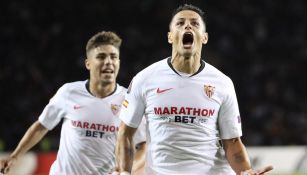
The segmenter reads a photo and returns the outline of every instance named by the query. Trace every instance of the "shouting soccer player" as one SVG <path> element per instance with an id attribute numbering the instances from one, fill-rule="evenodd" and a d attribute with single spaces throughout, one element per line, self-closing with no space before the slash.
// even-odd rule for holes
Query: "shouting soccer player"
<path id="1" fill-rule="evenodd" d="M 108 174 L 115 170 L 115 146 L 118 128 L 120 123 L 118 116 L 126 89 L 116 83 L 116 79 L 120 66 L 119 51 L 122 40 L 118 35 L 113 32 L 108 32 L 104 31 L 96 34 L 88 41 L 86 48 L 87 59 L 85 61 L 85 65 L 89 72 L 90 76 L 89 80 L 67 83 L 60 88 L 43 111 L 39 118 L 28 130 L 12 154 L 7 159 L 0 161 L 0 172 L 7 173 L 18 158 L 39 142 L 46 133 L 51 130 L 63 119 L 59 149 L 57 157 L 50 170 L 50 175 L 67 175 Z M 145 144 L 144 145 L 145 135 L 141 130 L 135 138 L 135 143 L 140 143 L 138 150 L 144 152 Z M 138 165 L 143 165 L 142 162 L 137 162 Z M 137 155 L 142 155 L 139 151 Z"/>
<path id="2" fill-rule="evenodd" d="M 116 153 L 121 175 L 130 174 L 133 156 L 132 152 L 133 146 L 132 136 L 139 125 L 144 114 L 147 121 L 147 144 L 148 148 L 146 160 L 146 175 L 167 175 L 171 174 L 182 175 L 192 174 L 197 175 L 231 175 L 235 174 L 254 175 L 259 175 L 271 170 L 271 165 L 260 170 L 253 170 L 245 148 L 240 138 L 242 134 L 240 115 L 234 87 L 231 79 L 211 65 L 201 59 L 202 45 L 207 43 L 208 37 L 202 10 L 192 5 L 182 5 L 174 11 L 169 27 L 168 41 L 172 46 L 172 56 L 162 60 L 146 68 L 134 77 L 124 101 L 120 117 L 122 121 L 119 131 Z"/>

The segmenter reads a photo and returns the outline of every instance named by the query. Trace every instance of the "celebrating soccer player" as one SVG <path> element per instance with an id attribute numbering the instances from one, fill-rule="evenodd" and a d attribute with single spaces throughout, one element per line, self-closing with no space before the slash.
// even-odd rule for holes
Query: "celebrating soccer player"
<path id="1" fill-rule="evenodd" d="M 146 174 L 153 175 L 231 175 L 235 174 L 254 175 L 259 175 L 271 170 L 271 165 L 260 170 L 253 170 L 245 148 L 240 138 L 242 134 L 240 115 L 235 90 L 232 80 L 213 66 L 201 59 L 202 45 L 207 43 L 208 39 L 203 11 L 192 5 L 183 5 L 175 10 L 169 25 L 168 41 L 172 46 L 172 56 L 162 60 L 146 68 L 134 77 L 124 101 L 120 117 L 122 121 L 119 131 L 116 152 L 119 168 L 122 175 L 130 174 L 132 164 L 133 152 L 132 136 L 145 115 L 147 122 L 147 144 L 148 148 L 145 168 Z"/>
<path id="2" fill-rule="evenodd" d="M 116 83 L 116 79 L 120 65 L 119 53 L 122 40 L 118 35 L 113 32 L 108 32 L 104 31 L 96 34 L 88 41 L 86 48 L 86 56 L 85 65 L 89 72 L 90 76 L 88 80 L 69 83 L 63 85 L 57 92 L 43 111 L 39 118 L 28 130 L 12 154 L 6 159 L 0 161 L 0 172 L 7 173 L 18 158 L 39 142 L 46 133 L 51 130 L 63 119 L 61 134 L 60 144 L 57 157 L 50 170 L 50 175 L 94 175 L 111 173 L 116 169 L 115 156 L 114 152 L 118 128 L 120 123 L 118 116 L 126 89 Z M 134 143 L 139 143 L 138 150 L 144 152 L 145 144 L 144 146 L 145 135 L 141 130 L 135 138 Z M 142 158 L 142 152 L 137 152 L 139 158 Z M 136 161 L 137 165 L 142 166 L 144 163 Z M 137 169 L 142 167 L 134 167 Z"/>

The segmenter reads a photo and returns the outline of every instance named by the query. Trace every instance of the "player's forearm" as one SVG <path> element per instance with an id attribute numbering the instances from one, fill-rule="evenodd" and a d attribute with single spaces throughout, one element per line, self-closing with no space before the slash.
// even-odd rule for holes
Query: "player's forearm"
<path id="1" fill-rule="evenodd" d="M 48 132 L 48 129 L 46 128 L 37 121 L 36 122 L 32 124 L 32 125 L 27 131 L 12 154 L 11 153 L 11 157 L 17 158 L 25 153 L 40 141 L 44 135 Z"/>
<path id="2" fill-rule="evenodd" d="M 116 147 L 116 153 L 117 165 L 120 172 L 125 172 L 123 171 L 130 172 L 131 172 L 133 162 L 134 152 L 133 136 L 136 130 L 136 128 L 134 128 L 130 127 L 123 122 L 121 122 L 118 133 L 118 137 Z"/>
<path id="3" fill-rule="evenodd" d="M 118 164 L 119 171 L 122 172 L 124 171 L 131 172 L 132 165 L 133 161 L 133 157 L 134 153 L 133 150 L 132 139 L 130 139 L 126 137 L 123 135 L 122 135 L 118 137 L 118 141 L 116 151 L 117 160 Z"/>
<path id="4" fill-rule="evenodd" d="M 240 175 L 241 172 L 246 170 L 251 169 L 251 166 L 249 158 L 245 147 L 241 141 L 240 138 L 235 138 L 237 139 L 223 140 L 224 149 L 226 154 L 226 157 L 230 165 L 237 175 Z"/>
<path id="5" fill-rule="evenodd" d="M 144 173 L 143 170 L 144 172 L 145 159 L 146 143 L 144 142 L 142 143 L 138 146 L 138 150 L 137 148 L 136 151 L 134 155 L 133 165 L 132 169 L 132 173 L 139 174 Z"/>

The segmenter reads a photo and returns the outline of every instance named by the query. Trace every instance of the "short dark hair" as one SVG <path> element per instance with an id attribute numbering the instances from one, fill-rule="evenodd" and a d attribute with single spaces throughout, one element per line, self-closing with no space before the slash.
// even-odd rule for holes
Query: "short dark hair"
<path id="1" fill-rule="evenodd" d="M 198 14 L 199 14 L 205 25 L 206 27 L 206 21 L 204 13 L 204 11 L 203 11 L 198 7 L 191 4 L 185 4 L 181 5 L 173 11 L 171 20 L 173 20 L 174 16 L 178 13 L 185 10 L 190 10 L 196 12 Z"/>
<path id="2" fill-rule="evenodd" d="M 86 53 L 87 53 L 92 49 L 97 47 L 101 45 L 108 45 L 108 44 L 112 45 L 118 49 L 120 49 L 121 44 L 122 40 L 115 32 L 107 31 L 102 31 L 98 33 L 91 37 L 87 43 L 86 48 Z"/>

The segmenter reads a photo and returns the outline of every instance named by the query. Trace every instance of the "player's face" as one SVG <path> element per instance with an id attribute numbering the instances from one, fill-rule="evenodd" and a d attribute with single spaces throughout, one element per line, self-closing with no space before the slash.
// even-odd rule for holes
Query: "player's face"
<path id="1" fill-rule="evenodd" d="M 98 81 L 104 84 L 116 83 L 116 78 L 118 74 L 119 68 L 120 66 L 119 51 L 117 48 L 112 45 L 106 44 L 108 45 L 101 45 L 89 51 L 87 55 L 88 57 L 85 62 L 86 66 L 86 67 L 90 72 L 90 80 L 97 81 Z"/>
<path id="2" fill-rule="evenodd" d="M 172 47 L 175 52 L 181 56 L 188 57 L 190 57 L 198 53 L 199 55 L 201 52 L 202 44 L 206 44 L 208 39 L 208 35 L 205 31 L 205 26 L 199 14 L 193 11 L 189 10 L 185 10 L 177 13 L 173 18 L 170 24 L 170 31 L 168 34 L 168 40 L 171 45 L 172 43 Z"/>

